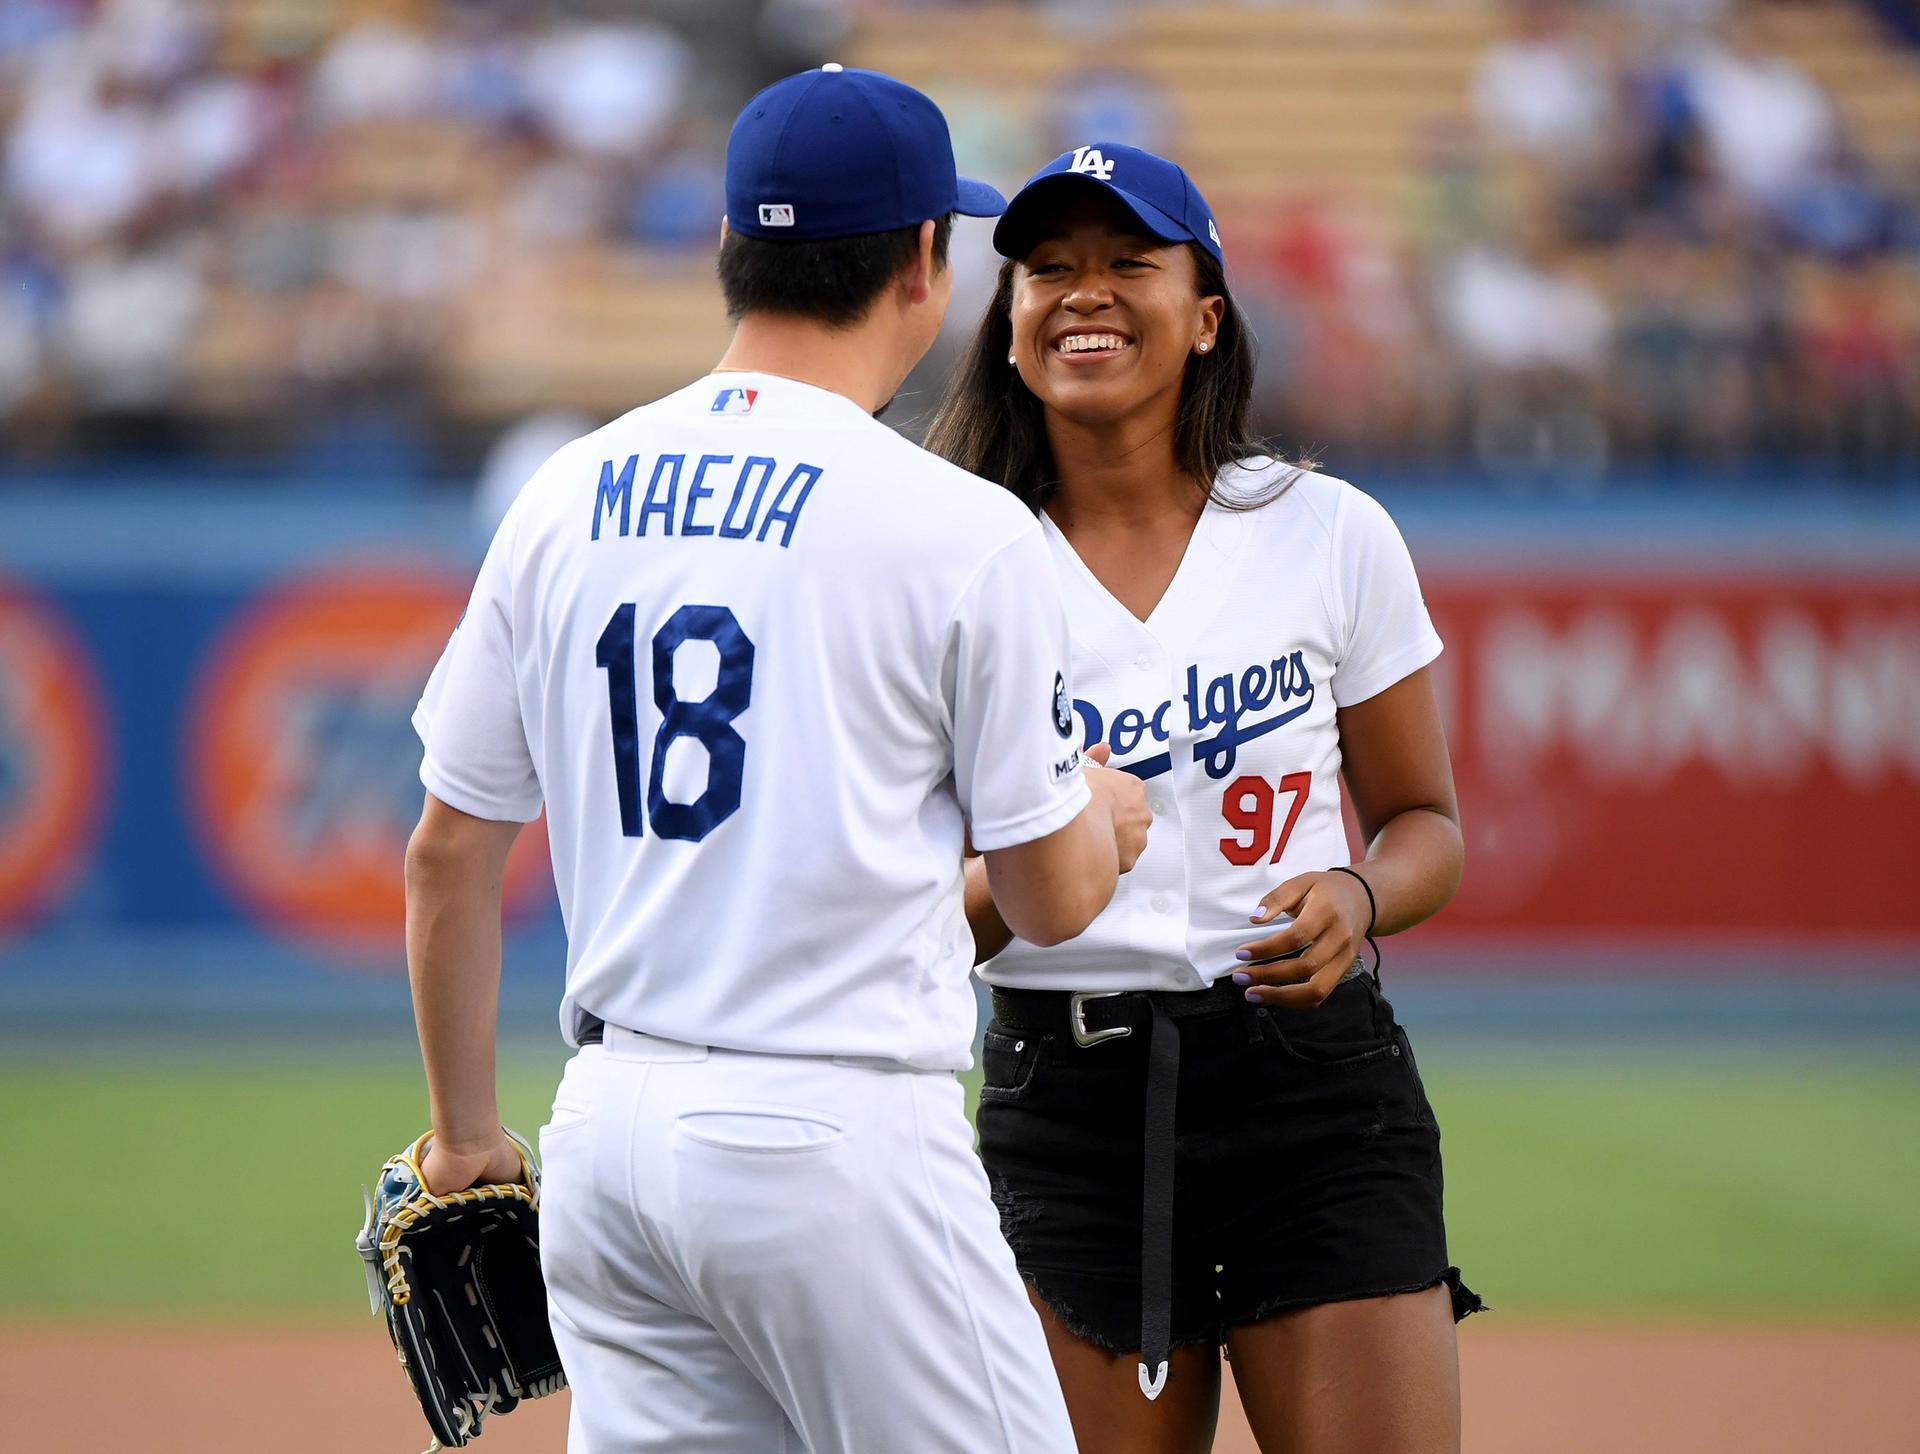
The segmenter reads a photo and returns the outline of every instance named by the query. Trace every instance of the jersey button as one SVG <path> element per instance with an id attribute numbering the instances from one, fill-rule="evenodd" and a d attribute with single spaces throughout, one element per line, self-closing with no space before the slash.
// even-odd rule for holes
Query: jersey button
<path id="1" fill-rule="evenodd" d="M 1153 911 L 1157 913 L 1167 913 L 1171 906 L 1169 898 L 1163 894 L 1155 894 L 1150 901 Z"/>
<path id="2" fill-rule="evenodd" d="M 1134 659 L 1134 665 L 1136 669 L 1144 672 L 1152 668 L 1152 660 L 1146 653 L 1140 653 Z"/>
<path id="3" fill-rule="evenodd" d="M 1168 801 L 1163 798 L 1155 798 L 1150 801 L 1150 809 L 1155 816 L 1164 816 L 1168 810 Z"/>

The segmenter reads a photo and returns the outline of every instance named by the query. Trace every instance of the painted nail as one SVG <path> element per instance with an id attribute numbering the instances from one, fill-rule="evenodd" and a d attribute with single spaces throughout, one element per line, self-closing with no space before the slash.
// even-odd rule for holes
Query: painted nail
<path id="1" fill-rule="evenodd" d="M 1248 1001 L 1258 1003 L 1259 1001 L 1259 991 L 1250 989 L 1245 992 L 1245 997 Z"/>
<path id="2" fill-rule="evenodd" d="M 1232 976 L 1233 981 L 1237 984 L 1244 986 L 1251 983 L 1251 975 L 1246 972 L 1235 972 Z"/>
<path id="3" fill-rule="evenodd" d="M 1248 949 L 1242 949 L 1236 952 L 1236 958 L 1243 962 L 1250 961 L 1253 957 L 1252 951 Z"/>

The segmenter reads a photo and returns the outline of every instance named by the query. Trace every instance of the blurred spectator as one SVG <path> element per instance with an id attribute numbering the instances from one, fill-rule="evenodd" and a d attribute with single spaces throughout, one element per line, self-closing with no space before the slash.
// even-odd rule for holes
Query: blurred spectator
<path id="1" fill-rule="evenodd" d="M 590 155 L 629 157 L 645 155 L 678 118 L 686 76 L 693 61 L 685 46 L 664 28 L 644 23 L 567 26 L 547 33 L 535 41 L 527 61 L 526 84 L 532 111 L 559 144 Z"/>
<path id="2" fill-rule="evenodd" d="M 429 114 L 438 103 L 442 70 L 441 59 L 428 37 L 393 20 L 370 19 L 359 22 L 339 35 L 321 56 L 312 73 L 310 91 L 315 117 L 324 125 L 342 125 L 409 118 Z"/>
<path id="3" fill-rule="evenodd" d="M 163 171 L 152 120 L 127 85 L 109 80 L 96 60 L 75 54 L 66 57 L 36 81 L 9 139 L 6 160 L 6 191 L 27 217 L 63 244 L 79 249 L 131 223 L 152 199 Z"/>
<path id="4" fill-rule="evenodd" d="M 1842 268 L 1827 276 L 1809 312 L 1807 335 L 1809 376 L 1816 391 L 1816 417 L 1827 436 L 1827 451 L 1845 468 L 1863 471 L 1890 458 L 1914 458 L 1918 399 L 1911 365 L 1920 342 L 1920 321 L 1898 287 L 1897 264 L 1885 259 Z"/>
<path id="5" fill-rule="evenodd" d="M 1892 244 L 1899 226 L 1894 207 L 1858 150 L 1839 139 L 1777 206 L 1778 217 L 1791 243 L 1842 261 L 1863 257 Z"/>
<path id="6" fill-rule="evenodd" d="M 1605 364 L 1610 328 L 1609 309 L 1597 291 L 1575 272 L 1556 266 L 1543 245 L 1528 248 L 1492 241 L 1462 251 L 1452 261 L 1441 284 L 1440 315 L 1470 364 L 1497 374 L 1542 369 L 1592 377 Z"/>
<path id="7" fill-rule="evenodd" d="M 204 284 L 199 250 L 192 240 L 177 234 L 135 251 L 104 250 L 81 261 L 68 276 L 69 297 L 58 342 L 67 368 L 90 404 L 106 412 L 149 410 L 170 400 L 203 298 Z"/>
<path id="8" fill-rule="evenodd" d="M 1691 247 L 1672 225 L 1651 219 L 1639 225 L 1617 256 L 1616 270 L 1623 282 L 1614 349 L 1615 425 L 1623 450 L 1634 457 L 1675 465 L 1690 456 L 1721 457 L 1738 442 L 1734 437 L 1745 400 L 1745 375 L 1740 362 L 1744 337 L 1741 295 L 1726 286 L 1738 266 L 1725 255 Z"/>
<path id="9" fill-rule="evenodd" d="M 1728 27 L 1725 43 L 1709 43 L 1687 67 L 1692 101 L 1716 173 L 1744 202 L 1762 207 L 1783 203 L 1833 149 L 1836 140 L 1831 109 L 1823 92 L 1797 65 L 1767 51 L 1749 23 Z"/>
<path id="10" fill-rule="evenodd" d="M 1558 0 L 1519 0 L 1513 7 L 1513 33 L 1484 52 L 1474 79 L 1473 100 L 1480 125 L 1496 140 L 1539 158 L 1564 164 L 1587 160 L 1605 140 L 1611 111 L 1611 81 L 1602 56 L 1578 29 L 1570 8 Z"/>

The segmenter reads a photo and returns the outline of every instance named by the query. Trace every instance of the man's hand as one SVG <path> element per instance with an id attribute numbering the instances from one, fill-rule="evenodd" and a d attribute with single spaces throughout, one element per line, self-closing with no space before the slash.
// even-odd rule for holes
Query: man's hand
<path id="1" fill-rule="evenodd" d="M 1132 774 L 1106 766 L 1111 754 L 1108 744 L 1100 743 L 1087 749 L 1085 774 L 1091 790 L 1104 801 L 1112 818 L 1121 874 L 1130 871 L 1144 851 L 1152 821 L 1143 781 Z"/>
<path id="2" fill-rule="evenodd" d="M 1291 914 L 1292 922 L 1275 934 L 1242 947 L 1238 955 L 1248 966 L 1234 974 L 1235 983 L 1250 985 L 1246 998 L 1260 1004 L 1297 1008 L 1317 1008 L 1334 991 L 1364 945 L 1371 909 L 1365 889 L 1348 873 L 1325 871 L 1298 875 L 1269 892 L 1252 918 L 1253 924 L 1270 926 L 1277 914 Z"/>
<path id="3" fill-rule="evenodd" d="M 523 1171 L 520 1153 L 502 1129 L 493 1144 L 469 1150 L 444 1149 L 437 1136 L 430 1144 L 420 1163 L 425 1189 L 438 1197 L 477 1185 L 512 1184 L 522 1180 Z"/>

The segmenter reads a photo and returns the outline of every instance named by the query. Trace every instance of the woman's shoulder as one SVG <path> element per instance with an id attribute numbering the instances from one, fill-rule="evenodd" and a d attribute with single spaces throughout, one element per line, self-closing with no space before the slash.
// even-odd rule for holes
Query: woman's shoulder
<path id="1" fill-rule="evenodd" d="M 1330 534 L 1344 509 L 1350 509 L 1355 500 L 1372 501 L 1365 493 L 1345 480 L 1321 472 L 1308 463 L 1293 462 L 1278 456 L 1250 456 L 1222 470 L 1215 480 L 1214 498 L 1221 507 L 1298 528 L 1298 517 L 1303 515 Z"/>

